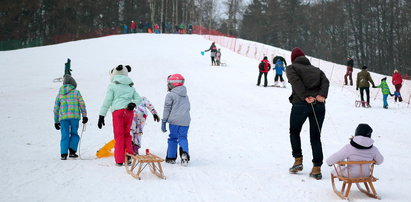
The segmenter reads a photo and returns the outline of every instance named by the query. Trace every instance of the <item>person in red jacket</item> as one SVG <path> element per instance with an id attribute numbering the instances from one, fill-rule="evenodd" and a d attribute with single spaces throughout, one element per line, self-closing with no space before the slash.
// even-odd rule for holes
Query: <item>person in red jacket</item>
<path id="1" fill-rule="evenodd" d="M 131 33 L 136 33 L 136 23 L 133 21 L 131 21 L 130 30 Z"/>
<path id="2" fill-rule="evenodd" d="M 351 57 L 347 57 L 347 71 L 344 77 L 344 85 L 348 85 L 347 78 L 348 77 L 350 81 L 350 85 L 352 86 L 353 84 L 352 75 L 354 63 L 353 59 Z"/>
<path id="3" fill-rule="evenodd" d="M 396 103 L 398 98 L 399 102 L 402 102 L 402 98 L 400 92 L 400 88 L 401 90 L 403 80 L 401 74 L 397 71 L 399 70 L 394 70 L 394 72 L 392 76 L 392 83 L 395 87 L 395 91 L 394 94 L 395 98 L 394 99 Z"/>
<path id="4" fill-rule="evenodd" d="M 269 62 L 267 57 L 265 56 L 261 62 L 260 61 L 259 68 L 259 74 L 257 84 L 257 86 L 259 86 L 261 82 L 261 77 L 264 73 L 264 79 L 265 79 L 264 83 L 264 87 L 267 87 L 268 82 L 267 80 L 267 76 L 269 69 L 270 71 L 271 66 Z"/>

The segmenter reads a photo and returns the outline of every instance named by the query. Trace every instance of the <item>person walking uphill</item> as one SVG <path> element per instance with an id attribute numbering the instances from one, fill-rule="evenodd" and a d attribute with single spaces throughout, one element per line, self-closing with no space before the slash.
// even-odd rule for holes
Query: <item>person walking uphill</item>
<path id="1" fill-rule="evenodd" d="M 371 83 L 373 88 L 375 88 L 375 85 L 371 77 L 369 72 L 367 70 L 367 66 L 363 66 L 361 71 L 357 74 L 356 89 L 356 90 L 360 90 L 360 94 L 363 108 L 364 107 L 370 107 L 370 99 L 369 90 L 370 84 L 368 83 Z M 365 104 L 364 99 L 364 91 L 366 92 L 367 100 L 367 101 Z"/>
<path id="2" fill-rule="evenodd" d="M 77 158 L 78 156 L 76 153 L 78 145 L 80 138 L 78 134 L 79 122 L 81 116 L 83 117 L 82 122 L 84 124 L 88 122 L 86 107 L 83 99 L 80 93 L 80 91 L 76 90 L 77 86 L 76 82 L 70 75 L 66 74 L 63 81 L 63 86 L 61 86 L 58 94 L 55 101 L 54 112 L 54 117 L 55 127 L 57 130 L 61 130 L 61 137 L 60 146 L 61 160 L 66 160 L 69 152 L 69 158 Z"/>
<path id="3" fill-rule="evenodd" d="M 393 94 L 391 94 L 390 90 L 386 81 L 387 78 L 385 77 L 381 79 L 381 81 L 380 85 L 379 85 L 374 88 L 381 88 L 381 89 L 383 96 L 383 108 L 388 109 L 388 103 L 387 101 L 388 95 L 393 96 Z"/>
<path id="4" fill-rule="evenodd" d="M 131 72 L 131 67 L 119 65 L 119 66 L 111 70 L 111 82 L 108 87 L 104 102 L 100 110 L 98 124 L 98 128 L 101 129 L 105 124 L 104 118 L 110 107 L 112 112 L 114 137 L 115 139 L 115 149 L 114 153 L 115 161 L 117 166 L 122 166 L 125 160 L 125 153 L 134 154 L 132 146 L 132 139 L 130 133 L 134 113 L 133 111 L 136 106 L 141 104 L 142 100 L 138 93 L 134 89 L 132 80 L 128 76 L 128 72 Z"/>
<path id="5" fill-rule="evenodd" d="M 210 52 L 211 62 L 211 66 L 217 65 L 216 60 L 215 62 L 215 57 L 217 52 L 217 48 L 216 47 L 215 42 L 212 42 L 212 43 L 209 49 L 205 50 L 205 52 L 210 51 L 212 52 Z"/>
<path id="6" fill-rule="evenodd" d="M 184 77 L 180 74 L 174 74 L 167 77 L 167 85 L 169 93 L 166 95 L 163 113 L 163 116 L 161 129 L 163 133 L 167 132 L 166 127 L 166 123 L 169 122 L 169 128 L 170 132 L 168 142 L 167 154 L 166 159 L 166 163 L 174 164 L 176 160 L 177 156 L 177 146 L 180 145 L 179 152 L 182 166 L 187 166 L 190 159 L 189 152 L 188 142 L 187 137 L 189 126 L 191 121 L 190 112 L 190 103 L 189 99 L 187 95 L 187 90 L 184 84 Z"/>
<path id="7" fill-rule="evenodd" d="M 353 84 L 352 75 L 354 63 L 353 59 L 350 57 L 348 57 L 347 60 L 347 71 L 345 75 L 344 76 L 344 85 L 348 85 L 347 77 L 348 77 L 350 81 L 350 85 L 352 86 Z"/>
<path id="8" fill-rule="evenodd" d="M 295 159 L 293 166 L 289 170 L 290 173 L 296 173 L 303 170 L 303 157 L 301 147 L 301 140 L 300 135 L 302 127 L 307 118 L 309 119 L 310 127 L 310 140 L 313 158 L 313 167 L 310 173 L 310 176 L 318 180 L 322 178 L 321 169 L 323 162 L 323 156 L 321 140 L 321 130 L 325 116 L 325 99 L 327 98 L 329 86 L 329 81 L 323 72 L 318 68 L 313 66 L 300 48 L 292 48 L 291 59 L 292 64 L 287 67 L 286 75 L 292 87 L 292 93 L 288 100 L 292 103 L 292 107 L 290 117 L 290 139 L 292 150 L 292 154 Z"/>
<path id="9" fill-rule="evenodd" d="M 401 89 L 403 80 L 401 74 L 397 71 L 399 70 L 394 70 L 394 72 L 392 76 L 392 83 L 395 87 L 395 91 L 394 93 L 395 99 L 394 97 L 395 102 L 397 102 L 397 98 L 399 102 L 403 102 L 401 101 L 403 100 L 401 95 L 400 90 Z"/>
<path id="10" fill-rule="evenodd" d="M 267 75 L 271 67 L 271 66 L 266 56 L 265 56 L 261 62 L 260 61 L 259 68 L 259 74 L 257 82 L 257 86 L 259 86 L 261 82 L 261 77 L 264 73 L 264 87 L 267 87 L 268 84 Z"/>

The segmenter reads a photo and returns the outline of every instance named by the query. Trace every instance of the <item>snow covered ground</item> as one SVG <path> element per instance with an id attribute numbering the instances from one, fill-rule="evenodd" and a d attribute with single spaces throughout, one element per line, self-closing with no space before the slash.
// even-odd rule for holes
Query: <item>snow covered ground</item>
<path id="1" fill-rule="evenodd" d="M 304 126 L 302 133 L 302 142 L 304 158 L 304 169 L 300 174 L 292 175 L 287 172 L 293 161 L 289 139 L 289 116 L 291 105 L 288 100 L 291 88 L 265 88 L 256 86 L 258 61 L 244 57 L 222 47 L 222 60 L 227 63 L 228 67 L 211 67 L 209 55 L 201 56 L 200 51 L 208 49 L 210 42 L 201 36 L 177 35 L 129 34 L 78 41 L 55 45 L 0 52 L 0 147 L 0 174 L 0 201 L 341 201 L 332 190 L 330 179 L 330 168 L 324 164 L 322 168 L 323 179 L 318 181 L 307 177 L 312 167 L 308 122 Z M 189 132 L 189 141 L 191 160 L 188 167 L 182 167 L 178 164 L 162 164 L 167 180 L 161 180 L 145 169 L 140 182 L 126 173 L 124 167 L 115 167 L 113 158 L 93 159 L 97 150 L 113 138 L 111 116 L 106 117 L 106 126 L 101 130 L 97 128 L 98 113 L 103 101 L 109 80 L 108 71 L 119 64 L 128 64 L 134 69 L 129 75 L 133 80 L 138 94 L 148 97 L 162 116 L 163 104 L 166 93 L 166 77 L 174 73 L 181 73 L 185 78 L 192 109 L 192 122 Z M 343 70 L 329 73 L 330 66 L 322 65 L 326 74 L 338 79 L 332 80 L 326 107 L 327 112 L 322 133 L 322 139 L 325 158 L 345 145 L 359 123 L 369 123 L 374 130 L 373 139 L 386 161 L 375 169 L 375 174 L 380 180 L 375 183 L 376 190 L 384 201 L 409 201 L 411 194 L 408 190 L 411 185 L 409 154 L 411 142 L 410 108 L 404 103 L 395 103 L 389 97 L 389 110 L 383 109 L 380 97 L 373 99 L 379 89 L 371 89 L 371 109 L 355 108 L 353 100 L 358 99 L 358 92 L 352 87 L 342 87 L 341 79 Z M 72 60 L 73 76 L 76 80 L 87 106 L 89 122 L 82 136 L 81 151 L 82 157 L 89 160 L 73 160 L 61 161 L 59 151 L 60 132 L 53 128 L 53 109 L 54 101 L 61 83 L 54 83 L 53 79 L 62 76 L 67 58 Z M 143 149 L 148 148 L 153 153 L 165 158 L 167 146 L 167 135 L 161 132 L 159 123 L 155 123 L 150 114 L 145 129 L 143 139 Z M 356 201 L 373 201 L 353 187 L 350 197 Z M 271 71 L 268 78 L 273 84 L 273 76 Z M 289 52 L 284 51 L 288 61 Z M 380 79 L 375 78 L 377 85 Z"/>

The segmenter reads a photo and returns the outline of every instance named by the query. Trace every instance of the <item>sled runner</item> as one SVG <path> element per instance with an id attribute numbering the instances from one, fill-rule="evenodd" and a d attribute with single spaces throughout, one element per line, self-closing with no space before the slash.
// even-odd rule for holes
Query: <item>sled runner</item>
<path id="1" fill-rule="evenodd" d="M 375 161 L 341 161 L 333 165 L 337 175 L 336 177 L 332 172 L 331 176 L 331 180 L 334 192 L 343 199 L 348 200 L 348 196 L 353 182 L 357 187 L 360 191 L 364 193 L 368 196 L 373 198 L 380 199 L 380 198 L 377 194 L 372 182 L 375 182 L 379 179 L 375 177 L 374 178 L 373 173 Z M 355 165 L 360 165 L 360 177 L 354 178 L 350 177 L 350 172 L 349 165 Z M 343 182 L 341 190 L 337 190 L 335 182 L 336 179 Z M 368 163 L 371 169 L 366 173 L 362 173 L 362 168 L 367 165 Z M 365 189 L 361 187 L 360 183 L 364 183 Z M 343 172 L 343 169 L 347 169 Z"/>
<path id="2" fill-rule="evenodd" d="M 126 157 L 126 161 L 124 162 L 127 162 L 127 157 L 131 157 L 131 162 L 130 169 L 128 163 L 125 163 L 125 167 L 128 174 L 129 174 L 135 178 L 141 180 L 140 174 L 147 166 L 148 165 L 149 166 L 152 173 L 160 178 L 165 179 L 165 178 L 161 164 L 161 163 L 165 160 L 153 154 L 149 153 L 146 155 L 133 155 L 127 154 Z M 133 170 L 137 168 L 137 172 Z"/>
<path id="3" fill-rule="evenodd" d="M 369 102 L 358 100 L 355 101 L 355 106 L 357 107 L 361 107 L 370 108 L 370 105 L 367 103 Z"/>

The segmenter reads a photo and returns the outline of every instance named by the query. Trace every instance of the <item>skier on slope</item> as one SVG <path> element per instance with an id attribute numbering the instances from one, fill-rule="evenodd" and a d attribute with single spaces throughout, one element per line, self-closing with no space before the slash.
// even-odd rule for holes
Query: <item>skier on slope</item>
<path id="1" fill-rule="evenodd" d="M 264 75 L 264 87 L 267 87 L 268 83 L 267 76 L 268 73 L 271 68 L 271 65 L 268 60 L 267 56 L 266 55 L 260 63 L 259 66 L 259 73 L 257 82 L 257 86 L 260 86 L 261 80 L 261 76 Z"/>
<path id="2" fill-rule="evenodd" d="M 282 60 L 277 60 L 277 64 L 276 62 L 274 69 L 273 67 L 273 71 L 275 68 L 275 73 L 274 86 L 276 86 L 280 87 L 281 86 L 278 84 L 278 80 L 279 78 L 282 84 L 281 87 L 284 87 L 285 89 L 285 83 L 282 75 L 285 70 L 284 65 Z"/>

